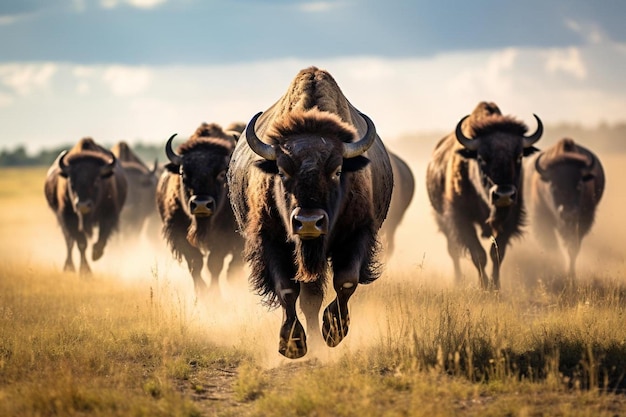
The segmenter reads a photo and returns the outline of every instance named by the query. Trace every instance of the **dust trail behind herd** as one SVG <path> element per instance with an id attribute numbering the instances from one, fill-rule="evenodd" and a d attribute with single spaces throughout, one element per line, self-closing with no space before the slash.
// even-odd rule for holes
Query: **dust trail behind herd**
<path id="1" fill-rule="evenodd" d="M 180 321 L 197 325 L 218 345 L 253 348 L 268 367 L 287 362 L 277 352 L 278 332 L 281 315 L 279 310 L 269 311 L 249 289 L 244 276 L 227 281 L 222 275 L 220 283 L 224 296 L 221 300 L 215 297 L 200 303 L 195 299 L 192 282 L 185 265 L 174 260 L 163 242 L 149 242 L 143 237 L 130 243 L 116 235 L 107 247 L 101 260 L 91 263 L 94 275 L 91 279 L 96 287 L 102 280 L 113 280 L 121 285 L 140 286 L 147 299 L 155 298 L 180 316 Z M 306 357 L 330 361 L 340 358 L 343 354 L 388 339 L 390 329 L 407 318 L 391 317 L 390 304 L 411 303 L 411 298 L 399 299 L 397 286 L 406 286 L 407 295 L 422 288 L 446 291 L 453 290 L 452 267 L 447 254 L 445 238 L 437 231 L 425 191 L 425 169 L 428 155 L 402 154 L 413 170 L 416 178 L 416 193 L 397 235 L 396 254 L 386 265 L 383 277 L 371 285 L 358 288 L 351 304 L 351 333 L 340 346 L 334 349 L 317 349 Z M 45 203 L 42 190 L 41 195 L 26 193 L 22 199 L 6 200 L 2 207 L 4 217 L 0 253 L 1 261 L 22 265 L 26 268 L 33 265 L 57 271 L 62 268 L 65 255 L 65 246 L 60 229 Z M 590 235 L 585 239 L 578 265 L 580 280 L 607 277 L 624 279 L 626 246 L 626 220 L 622 214 L 626 196 L 619 185 L 619 178 L 626 178 L 626 156 L 601 156 L 607 175 L 607 189 L 598 211 L 596 223 Z M 512 295 L 521 281 L 535 283 L 549 272 L 556 275 L 565 266 L 562 260 L 547 260 L 542 249 L 528 235 L 513 242 L 502 269 L 502 293 Z M 467 259 L 463 264 L 467 278 L 464 290 L 474 291 L 477 284 L 477 276 Z M 80 280 L 75 274 L 65 274 L 67 280 Z"/>

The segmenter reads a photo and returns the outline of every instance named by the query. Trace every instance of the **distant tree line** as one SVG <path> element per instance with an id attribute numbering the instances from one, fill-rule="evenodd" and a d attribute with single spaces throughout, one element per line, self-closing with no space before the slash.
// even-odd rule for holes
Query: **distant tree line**
<path id="1" fill-rule="evenodd" d="M 564 137 L 569 137 L 598 153 L 626 153 L 626 122 L 613 125 L 601 124 L 594 128 L 587 128 L 574 124 L 564 124 L 545 127 L 544 134 L 539 147 L 544 148 L 551 145 Z M 48 149 L 43 149 L 35 154 L 29 154 L 24 145 L 19 145 L 12 149 L 3 149 L 0 153 L 0 167 L 35 166 L 47 166 L 51 164 L 62 150 L 72 148 L 72 144 Z M 408 149 L 419 145 L 419 152 L 431 151 L 437 141 L 449 132 L 437 132 L 425 133 L 421 132 L 413 134 L 404 135 L 394 142 L 394 149 L 401 148 Z M 138 142 L 136 143 L 129 143 L 132 148 L 147 165 L 151 166 L 156 157 L 161 164 L 167 160 L 164 151 L 163 144 L 155 145 Z M 534 126 L 530 126 L 530 130 L 534 130 Z"/>
<path id="2" fill-rule="evenodd" d="M 23 145 L 19 145 L 12 149 L 3 149 L 0 153 L 0 167 L 15 167 L 38 166 L 49 166 L 63 150 L 69 150 L 74 144 L 58 146 L 50 149 L 43 149 L 34 154 L 30 154 Z M 149 166 L 151 167 L 156 157 L 161 165 L 166 161 L 163 145 L 155 145 L 140 143 L 129 143 L 134 152 Z M 103 146 L 111 147 L 104 143 Z"/>

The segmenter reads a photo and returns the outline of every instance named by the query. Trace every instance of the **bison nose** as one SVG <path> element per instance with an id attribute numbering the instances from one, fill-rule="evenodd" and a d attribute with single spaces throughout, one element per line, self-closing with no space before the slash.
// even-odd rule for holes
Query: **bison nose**
<path id="1" fill-rule="evenodd" d="M 292 211 L 291 218 L 292 230 L 293 234 L 297 235 L 302 239 L 313 239 L 328 233 L 329 222 L 327 213 L 321 209 L 305 209 L 298 207 Z"/>
<path id="2" fill-rule="evenodd" d="M 517 194 L 517 190 L 515 186 L 511 185 L 495 185 L 490 189 L 491 203 L 497 207 L 506 207 L 510 206 L 516 202 Z"/>
<path id="3" fill-rule="evenodd" d="M 190 198 L 189 202 L 189 206 L 191 214 L 197 217 L 206 217 L 210 216 L 214 213 L 215 209 L 216 203 L 214 198 L 210 196 L 199 195 L 195 195 Z"/>
<path id="4" fill-rule="evenodd" d="M 93 207 L 93 202 L 90 200 L 80 201 L 80 200 L 75 203 L 77 212 L 81 213 L 82 214 L 88 214 L 92 211 Z"/>

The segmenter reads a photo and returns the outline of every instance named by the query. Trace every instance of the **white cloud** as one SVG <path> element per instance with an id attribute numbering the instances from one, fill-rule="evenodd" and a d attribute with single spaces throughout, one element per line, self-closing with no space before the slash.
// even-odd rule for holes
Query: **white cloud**
<path id="1" fill-rule="evenodd" d="M 138 8 L 143 9 L 150 9 L 158 6 L 166 2 L 168 0 L 100 0 L 100 3 L 103 8 L 111 9 L 119 6 L 125 4 Z"/>
<path id="2" fill-rule="evenodd" d="M 150 87 L 152 76 L 151 72 L 148 68 L 140 67 L 136 68 L 127 66 L 112 66 L 105 70 L 102 79 L 110 88 L 114 95 L 119 96 L 130 96 L 140 94 Z"/>
<path id="3" fill-rule="evenodd" d="M 2 15 L 4 16 L 0 16 L 0 26 L 5 25 L 10 25 L 14 23 L 18 20 L 19 20 L 20 16 L 16 15 Z"/>
<path id="4" fill-rule="evenodd" d="M 178 132 L 181 137 L 189 135 L 203 121 L 227 124 L 233 121 L 246 121 L 257 112 L 266 109 L 282 95 L 298 71 L 313 64 L 331 72 L 349 101 L 371 117 L 386 142 L 415 131 L 448 131 L 481 100 L 496 101 L 505 113 L 514 115 L 534 127 L 531 113 L 539 114 L 545 125 L 569 121 L 592 127 L 601 122 L 615 123 L 626 119 L 626 89 L 619 69 L 626 66 L 624 46 L 608 42 L 601 45 L 588 45 L 575 49 L 510 49 L 452 53 L 417 59 L 391 59 L 371 57 L 306 60 L 291 59 L 223 65 L 142 67 L 97 65 L 89 66 L 74 66 L 70 64 L 16 64 L 0 66 L 0 104 L 2 108 L 4 137 L 33 146 L 49 146 L 89 134 L 104 142 L 112 142 L 121 138 L 160 143 L 171 133 Z M 39 122 L 34 124 L 23 123 L 37 113 Z M 555 76 L 564 72 L 573 76 Z"/>
<path id="5" fill-rule="evenodd" d="M 40 90 L 47 88 L 53 76 L 57 71 L 57 65 L 53 63 L 45 63 L 41 64 L 9 64 L 0 66 L 0 82 L 10 88 L 16 93 L 20 95 L 27 95 Z"/>
<path id="6" fill-rule="evenodd" d="M 599 44 L 607 40 L 607 37 L 603 30 L 594 24 L 586 24 L 574 20 L 568 19 L 565 22 L 566 27 L 567 27 L 574 32 L 580 34 L 588 43 L 593 44 Z"/>
<path id="7" fill-rule="evenodd" d="M 314 2 L 309 2 L 298 5 L 298 7 L 301 11 L 315 13 L 327 12 L 341 6 L 342 4 L 341 2 L 323 1 L 312 1 Z"/>
<path id="8" fill-rule="evenodd" d="M 571 75 L 580 80 L 586 79 L 587 74 L 587 70 L 582 58 L 580 50 L 574 47 L 570 47 L 563 50 L 555 50 L 547 52 L 546 63 L 546 70 L 552 74 L 562 72 Z"/>

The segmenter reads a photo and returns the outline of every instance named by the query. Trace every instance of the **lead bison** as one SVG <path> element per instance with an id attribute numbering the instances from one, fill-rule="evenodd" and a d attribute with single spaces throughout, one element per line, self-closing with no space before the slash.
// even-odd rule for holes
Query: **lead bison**
<path id="1" fill-rule="evenodd" d="M 326 308 L 323 314 L 322 334 L 327 345 L 333 347 L 339 344 L 348 332 L 350 322 L 348 304 L 358 285 L 370 283 L 379 277 L 377 233 L 388 211 L 393 183 L 392 171 L 388 155 L 372 121 L 349 103 L 332 77 L 328 72 L 313 67 L 300 71 L 282 97 L 268 109 L 252 118 L 234 152 L 228 174 L 231 200 L 238 224 L 245 239 L 245 258 L 251 267 L 250 281 L 270 307 L 282 306 L 285 318 L 280 329 L 279 353 L 292 359 L 304 356 L 307 351 L 306 333 L 297 316 L 296 303 L 300 295 L 308 333 L 320 341 L 319 315 L 326 283 L 332 269 L 332 283 L 337 296 Z"/>
<path id="2" fill-rule="evenodd" d="M 165 146 L 165 152 L 169 161 L 157 185 L 157 208 L 162 221 L 162 233 L 176 259 L 180 262 L 184 257 L 193 280 L 196 295 L 205 297 L 208 288 L 201 275 L 204 264 L 204 258 L 207 254 L 207 266 L 212 280 L 210 289 L 218 289 L 218 280 L 224 265 L 225 258 L 230 254 L 232 258 L 229 267 L 232 274 L 237 273 L 242 264 L 243 240 L 238 233 L 231 207 L 228 201 L 228 191 L 226 181 L 226 170 L 239 133 L 224 131 L 219 125 L 203 123 L 188 140 L 181 144 L 175 152 L 172 148 L 172 141 L 176 135 L 171 136 Z"/>
<path id="3" fill-rule="evenodd" d="M 443 138 L 436 146 L 427 168 L 427 191 L 439 227 L 447 239 L 449 253 L 452 259 L 457 283 L 462 279 L 459 258 L 463 251 L 468 250 L 479 275 L 479 281 L 482 288 L 500 289 L 500 268 L 510 239 L 521 234 L 521 227 L 524 221 L 524 209 L 522 191 L 522 158 L 538 150 L 532 145 L 540 139 L 543 129 L 541 121 L 535 114 L 538 126 L 534 134 L 526 136 L 527 126 L 509 116 L 503 116 L 495 103 L 480 102 L 472 113 L 459 121 L 454 132 Z M 483 238 L 491 238 L 490 257 L 493 265 L 491 283 L 486 273 L 487 256 L 476 231 L 477 226 Z"/>
<path id="4" fill-rule="evenodd" d="M 80 253 L 80 273 L 83 277 L 91 272 L 86 256 L 86 249 L 94 228 L 98 227 L 98 238 L 92 249 L 92 259 L 96 261 L 102 257 L 108 239 L 118 226 L 119 218 L 127 193 L 127 182 L 122 170 L 114 155 L 90 138 L 83 138 L 69 151 L 63 151 L 54 162 L 48 171 L 44 188 L 47 203 L 55 214 L 62 229 L 66 244 L 67 252 L 64 270 L 74 271 L 72 252 L 75 241 Z"/>
<path id="5" fill-rule="evenodd" d="M 121 235 L 126 239 L 138 238 L 145 229 L 151 239 L 158 238 L 158 233 L 151 232 L 147 229 L 157 229 L 160 223 L 157 212 L 155 199 L 157 180 L 158 163 L 155 159 L 153 167 L 149 168 L 136 154 L 125 141 L 120 141 L 111 148 L 111 152 L 116 156 L 124 171 L 128 184 L 128 194 L 121 215 Z"/>
<path id="6" fill-rule="evenodd" d="M 527 191 L 531 220 L 531 226 L 535 235 L 546 248 L 558 248 L 557 236 L 561 237 L 568 254 L 568 275 L 575 277 L 575 266 L 582 240 L 592 227 L 597 206 L 603 194 L 605 183 L 604 170 L 597 156 L 586 148 L 565 137 L 553 146 L 539 153 L 533 163 L 528 164 L 527 179 L 528 187 Z"/>

